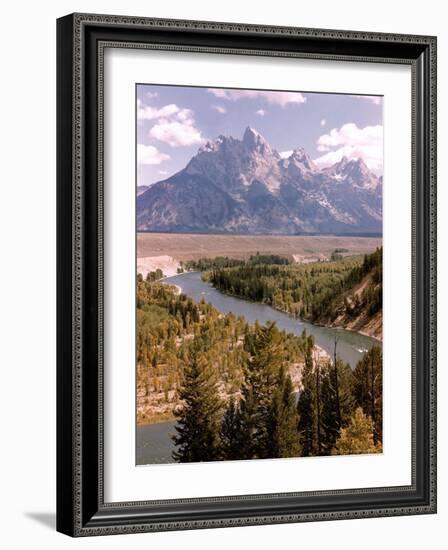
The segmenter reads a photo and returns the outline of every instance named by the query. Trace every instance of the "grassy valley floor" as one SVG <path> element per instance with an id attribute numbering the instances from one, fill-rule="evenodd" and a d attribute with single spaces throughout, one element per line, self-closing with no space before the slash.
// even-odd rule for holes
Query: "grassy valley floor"
<path id="1" fill-rule="evenodd" d="M 173 258 L 177 261 L 183 261 L 220 256 L 226 256 L 237 259 L 245 259 L 257 253 L 264 254 L 276 254 L 286 256 L 298 263 L 307 263 L 313 261 L 329 259 L 334 249 L 345 249 L 344 255 L 356 255 L 370 253 L 383 244 L 381 237 L 322 236 L 243 235 L 176 234 L 164 233 L 146 233 L 138 232 L 137 237 L 137 254 L 138 258 L 160 257 L 162 262 L 170 263 L 167 257 Z"/>

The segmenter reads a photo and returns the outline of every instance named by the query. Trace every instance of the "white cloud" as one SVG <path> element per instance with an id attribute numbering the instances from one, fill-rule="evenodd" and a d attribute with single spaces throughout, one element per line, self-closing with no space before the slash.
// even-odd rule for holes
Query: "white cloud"
<path id="1" fill-rule="evenodd" d="M 212 105 L 211 108 L 218 112 L 218 113 L 223 114 L 227 113 L 227 109 L 223 106 L 219 105 Z"/>
<path id="2" fill-rule="evenodd" d="M 320 126 L 323 127 L 326 125 L 326 120 L 324 119 L 323 118 L 320 122 Z"/>
<path id="3" fill-rule="evenodd" d="M 279 153 L 281 158 L 283 159 L 287 159 L 288 158 L 292 155 L 293 151 L 294 150 L 286 150 L 288 151 L 283 151 Z"/>
<path id="4" fill-rule="evenodd" d="M 151 99 L 157 97 L 158 97 L 158 93 L 156 92 L 147 91 L 146 94 L 145 94 L 147 98 Z"/>
<path id="5" fill-rule="evenodd" d="M 351 145 L 371 145 L 374 141 L 382 144 L 383 128 L 381 125 L 373 126 L 367 126 L 359 129 L 355 123 L 348 123 L 339 128 L 334 128 L 327 134 L 320 136 L 317 142 L 319 152 L 320 151 L 327 151 L 337 146 L 350 144 Z"/>
<path id="6" fill-rule="evenodd" d="M 157 172 L 161 175 L 167 175 L 169 172 L 165 170 L 160 170 Z"/>
<path id="7" fill-rule="evenodd" d="M 383 159 L 383 128 L 381 125 L 358 128 L 356 124 L 352 123 L 348 123 L 339 128 L 334 128 L 330 132 L 319 137 L 317 141 L 317 150 L 325 154 L 315 159 L 316 164 L 322 167 L 329 166 L 340 160 L 345 156 L 350 159 L 362 158 L 370 169 L 378 173 L 382 173 Z"/>
<path id="8" fill-rule="evenodd" d="M 200 144 L 204 142 L 200 130 L 196 128 L 192 109 L 181 108 L 175 104 L 169 104 L 158 108 L 143 104 L 139 99 L 137 102 L 137 117 L 139 121 L 148 120 L 153 120 L 156 122 L 149 131 L 149 135 L 154 138 L 173 147 Z"/>
<path id="9" fill-rule="evenodd" d="M 174 121 L 170 121 L 166 119 L 162 119 L 150 129 L 150 135 L 158 140 L 168 144 L 172 147 L 181 146 L 186 146 L 203 143 L 204 141 L 199 130 L 195 128 L 193 124 L 190 124 L 190 121 L 182 122 Z"/>
<path id="10" fill-rule="evenodd" d="M 155 147 L 151 145 L 137 144 L 137 161 L 139 165 L 157 165 L 161 163 L 166 160 L 170 159 L 170 156 L 161 152 Z"/>
<path id="11" fill-rule="evenodd" d="M 263 98 L 272 104 L 279 105 L 283 107 L 289 104 L 301 104 L 306 102 L 306 97 L 299 92 L 264 91 L 254 90 L 243 90 L 225 89 L 211 88 L 207 90 L 216 97 L 217 97 L 231 101 L 237 101 L 241 99 L 254 98 Z"/>
<path id="12" fill-rule="evenodd" d="M 170 117 L 174 116 L 177 118 L 191 116 L 191 111 L 188 109 L 180 109 L 177 105 L 173 104 L 169 104 L 159 108 L 153 107 L 148 105 L 144 105 L 139 99 L 137 102 L 137 119 L 141 121 L 144 120 L 156 120 L 163 117 Z"/>
<path id="13" fill-rule="evenodd" d="M 260 116 L 264 116 L 266 115 L 266 111 L 264 109 L 260 109 L 256 111 L 256 114 Z"/>

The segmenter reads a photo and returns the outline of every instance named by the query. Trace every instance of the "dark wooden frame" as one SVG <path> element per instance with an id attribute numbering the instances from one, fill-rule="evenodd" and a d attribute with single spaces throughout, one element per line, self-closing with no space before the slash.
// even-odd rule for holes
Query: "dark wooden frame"
<path id="1" fill-rule="evenodd" d="M 436 37 L 278 27 L 81 14 L 73 14 L 57 21 L 57 211 L 58 348 L 57 357 L 57 530 L 72 536 L 79 536 L 291 522 L 432 513 L 436 511 L 436 145 Z M 104 47 L 150 48 L 276 56 L 408 64 L 412 66 L 413 186 L 412 330 L 413 358 L 412 410 L 413 414 L 412 485 L 404 487 L 258 495 L 154 501 L 141 502 L 105 503 L 103 495 L 102 464 L 102 342 L 102 196 L 102 58 Z"/>

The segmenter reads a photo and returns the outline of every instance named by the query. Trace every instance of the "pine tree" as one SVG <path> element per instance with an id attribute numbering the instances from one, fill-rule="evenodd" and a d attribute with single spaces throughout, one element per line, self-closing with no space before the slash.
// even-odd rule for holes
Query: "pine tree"
<path id="1" fill-rule="evenodd" d="M 337 455 L 364 454 L 376 453 L 381 452 L 381 445 L 375 445 L 373 436 L 374 426 L 371 418 L 365 415 L 359 406 L 355 412 L 349 424 L 346 428 L 342 428 L 341 434 L 332 453 Z"/>
<path id="2" fill-rule="evenodd" d="M 243 386 L 243 397 L 240 402 L 238 414 L 239 416 L 239 428 L 240 430 L 238 438 L 240 445 L 239 455 L 241 459 L 248 460 L 256 457 L 257 449 L 255 439 L 255 435 L 257 430 L 256 405 L 253 390 L 244 383 Z"/>
<path id="3" fill-rule="evenodd" d="M 241 413 L 233 397 L 231 397 L 227 408 L 223 417 L 221 428 L 222 454 L 224 460 L 234 460 L 241 459 L 242 449 L 244 443 L 241 439 Z"/>
<path id="4" fill-rule="evenodd" d="M 352 393 L 352 382 L 353 376 L 350 366 L 339 359 L 336 360 L 337 366 L 338 380 L 336 383 L 336 370 L 332 364 L 321 368 L 321 401 L 322 449 L 324 454 L 330 454 L 340 433 L 341 428 L 346 426 L 350 420 L 353 413 L 354 403 Z"/>
<path id="5" fill-rule="evenodd" d="M 340 403 L 340 392 L 339 385 L 338 366 L 337 347 L 338 339 L 339 338 L 335 337 L 334 342 L 334 359 L 333 363 L 334 373 L 333 371 L 334 379 L 334 385 L 336 404 L 336 412 L 337 416 L 338 426 L 340 428 L 342 424 L 341 410 Z"/>
<path id="6" fill-rule="evenodd" d="M 266 458 L 289 457 L 296 457 L 300 455 L 300 448 L 298 430 L 298 417 L 295 403 L 294 390 L 291 378 L 286 372 L 284 367 L 282 366 L 279 371 L 276 388 L 273 395 L 269 413 L 268 434 L 267 445 L 265 451 Z"/>
<path id="7" fill-rule="evenodd" d="M 345 427 L 349 422 L 355 410 L 355 401 L 353 395 L 353 371 L 349 364 L 338 359 L 339 394 L 339 398 L 341 415 L 341 427 Z"/>
<path id="8" fill-rule="evenodd" d="M 320 357 L 318 353 L 315 363 L 315 374 L 316 386 L 315 390 L 316 408 L 316 420 L 317 446 L 317 453 L 319 456 L 322 455 L 323 450 L 322 431 L 322 415 L 321 392 L 321 372 Z"/>
<path id="9" fill-rule="evenodd" d="M 330 454 L 339 435 L 340 429 L 337 396 L 334 377 L 334 367 L 331 365 L 325 365 L 321 370 L 321 424 L 322 428 L 321 441 L 321 448 L 322 454 Z"/>
<path id="10" fill-rule="evenodd" d="M 358 363 L 353 372 L 353 395 L 357 406 L 361 407 L 366 415 L 370 416 L 374 425 L 374 440 L 375 444 L 382 441 L 382 409 L 383 405 L 382 396 L 382 349 L 378 346 L 374 345 L 363 357 Z"/>
<path id="11" fill-rule="evenodd" d="M 211 366 L 204 352 L 199 349 L 200 345 L 195 345 L 190 352 L 189 363 L 185 369 L 184 378 L 184 383 L 179 392 L 179 396 L 183 405 L 180 410 L 176 411 L 177 421 L 176 427 L 177 435 L 172 436 L 176 448 L 173 452 L 173 458 L 179 462 L 195 462 L 216 460 L 220 458 L 220 428 L 222 409 L 222 403 L 217 393 L 216 380 Z"/>
<path id="12" fill-rule="evenodd" d="M 302 451 L 303 456 L 312 456 L 316 454 L 316 432 L 315 428 L 316 412 L 316 382 L 313 365 L 312 354 L 312 350 L 314 343 L 311 337 L 305 352 L 305 361 L 302 376 L 302 388 L 300 392 L 297 407 L 299 419 L 298 428 Z"/>
<path id="13" fill-rule="evenodd" d="M 252 355 L 247 364 L 240 406 L 241 436 L 242 445 L 241 450 L 242 458 L 246 459 L 263 457 L 269 441 L 268 426 L 269 412 L 276 379 L 283 360 L 284 353 L 281 334 L 276 327 L 275 323 L 271 322 L 264 326 L 256 325 L 253 340 L 251 341 Z"/>

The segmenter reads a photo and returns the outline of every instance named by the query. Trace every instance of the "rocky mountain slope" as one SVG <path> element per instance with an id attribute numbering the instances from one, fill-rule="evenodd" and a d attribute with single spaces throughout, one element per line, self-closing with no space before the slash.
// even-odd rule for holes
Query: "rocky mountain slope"
<path id="1" fill-rule="evenodd" d="M 370 171 L 362 159 L 352 160 L 344 159 L 328 168 L 320 169 L 303 148 L 295 149 L 288 158 L 282 158 L 257 131 L 248 126 L 242 140 L 220 135 L 214 142 L 207 142 L 180 172 L 151 186 L 137 197 L 137 227 L 139 231 L 202 233 L 278 234 L 325 233 L 369 233 L 382 232 L 382 179 Z"/>
<path id="2" fill-rule="evenodd" d="M 382 255 L 382 248 L 378 248 L 374 253 L 365 256 L 363 263 L 359 268 L 355 268 L 346 278 L 346 282 L 340 290 L 336 292 L 328 304 L 326 310 L 317 321 L 328 326 L 354 330 L 363 334 L 382 340 L 383 312 L 383 295 L 382 274 L 383 270 Z"/>

